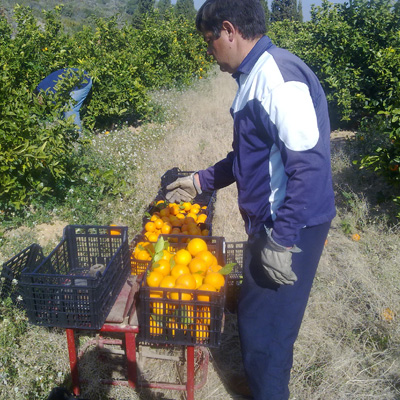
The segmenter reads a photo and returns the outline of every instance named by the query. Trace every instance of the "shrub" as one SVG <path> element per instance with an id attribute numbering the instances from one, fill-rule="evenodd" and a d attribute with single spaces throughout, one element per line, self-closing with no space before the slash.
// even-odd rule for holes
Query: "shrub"
<path id="1" fill-rule="evenodd" d="M 60 18 L 63 7 L 58 5 L 53 11 L 43 11 L 43 24 L 39 23 L 28 7 L 16 6 L 14 10 L 16 26 L 15 30 L 4 16 L 0 16 L 0 58 L 2 62 L 2 73 L 0 77 L 0 182 L 2 189 L 0 196 L 0 211 L 10 212 L 32 203 L 33 199 L 39 203 L 44 196 L 63 196 L 70 183 L 74 181 L 80 166 L 70 163 L 75 158 L 71 156 L 79 139 L 72 122 L 59 118 L 70 100 L 69 92 L 78 81 L 78 77 L 64 80 L 56 94 L 45 96 L 42 105 L 33 93 L 37 84 L 52 71 L 65 67 L 78 67 L 80 71 L 86 70 L 93 79 L 93 86 L 90 101 L 81 108 L 82 120 L 86 128 L 99 129 L 123 122 L 134 124 L 151 119 L 153 109 L 147 91 L 163 87 L 190 84 L 193 79 L 205 76 L 210 63 L 201 53 L 205 50 L 202 38 L 195 32 L 194 24 L 173 15 L 165 15 L 162 24 L 158 14 L 154 13 L 144 18 L 143 29 L 138 30 L 127 24 L 119 26 L 116 17 L 108 19 L 93 17 L 93 23 L 72 34 L 65 34 Z M 111 175 L 105 172 L 102 177 Z"/>

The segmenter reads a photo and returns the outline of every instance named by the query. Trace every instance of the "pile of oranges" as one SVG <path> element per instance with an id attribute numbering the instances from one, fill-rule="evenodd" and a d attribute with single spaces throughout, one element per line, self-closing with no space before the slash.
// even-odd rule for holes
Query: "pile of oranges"
<path id="1" fill-rule="evenodd" d="M 209 302 L 213 292 L 219 292 L 225 283 L 226 268 L 219 265 L 216 257 L 208 248 L 207 242 L 198 236 L 188 242 L 185 248 L 181 248 L 174 251 L 168 242 L 164 242 L 161 246 L 159 240 L 153 248 L 152 264 L 146 278 L 150 301 L 150 335 L 165 335 L 167 329 L 169 334 L 174 336 L 178 329 L 191 333 L 198 343 L 208 339 L 211 321 L 211 308 L 205 303 Z M 151 242 L 146 246 L 152 246 Z"/>
<path id="2" fill-rule="evenodd" d="M 168 203 L 162 200 L 155 203 L 155 210 L 149 218 L 149 221 L 144 224 L 144 234 L 148 240 L 153 243 L 157 241 L 160 234 L 178 234 L 202 236 L 209 236 L 209 230 L 204 228 L 202 225 L 207 220 L 206 206 L 201 206 L 197 203 L 193 204 L 190 202 L 184 202 L 180 204 L 174 203 Z"/>

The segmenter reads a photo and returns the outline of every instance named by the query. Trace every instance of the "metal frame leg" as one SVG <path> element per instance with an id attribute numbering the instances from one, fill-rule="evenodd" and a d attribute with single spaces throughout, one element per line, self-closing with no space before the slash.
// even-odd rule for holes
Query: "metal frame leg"
<path id="1" fill-rule="evenodd" d="M 135 388 L 137 383 L 136 352 L 136 347 L 135 334 L 131 332 L 125 332 L 125 349 L 127 361 L 127 367 L 128 385 L 133 388 Z"/>
<path id="2" fill-rule="evenodd" d="M 194 400 L 194 382 L 195 378 L 194 367 L 194 346 L 187 346 L 187 379 L 186 388 L 187 396 L 187 400 Z"/>
<path id="3" fill-rule="evenodd" d="M 79 396 L 80 394 L 79 374 L 78 367 L 78 359 L 76 351 L 75 335 L 73 329 L 66 329 L 67 342 L 68 346 L 69 357 L 71 374 L 72 384 L 72 389 L 75 396 Z"/>

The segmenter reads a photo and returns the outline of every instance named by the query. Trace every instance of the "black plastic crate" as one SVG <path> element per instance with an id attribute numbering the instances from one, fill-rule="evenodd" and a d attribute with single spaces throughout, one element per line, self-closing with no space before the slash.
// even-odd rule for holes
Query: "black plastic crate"
<path id="1" fill-rule="evenodd" d="M 226 285 L 218 292 L 198 291 L 200 290 L 154 288 L 148 286 L 144 278 L 140 285 L 138 309 L 139 327 L 138 341 L 147 344 L 196 345 L 211 347 L 216 347 L 220 345 L 223 321 L 226 290 Z M 223 237 L 200 237 L 207 242 L 208 248 L 217 258 L 220 265 L 225 265 L 225 242 Z M 186 247 L 188 238 L 192 240 L 193 236 L 171 235 L 163 235 L 173 249 L 178 250 Z M 153 297 L 156 292 L 158 297 Z"/>
<path id="2" fill-rule="evenodd" d="M 100 329 L 106 318 L 130 272 L 129 248 L 128 239 L 128 227 L 123 227 L 70 225 L 64 228 L 64 234 L 62 240 L 50 254 L 34 270 L 23 270 L 21 276 L 21 284 L 24 304 L 31 323 L 42 326 L 67 328 Z"/>
<path id="3" fill-rule="evenodd" d="M 141 260 L 135 257 L 135 249 L 139 244 L 141 242 L 148 242 L 148 240 L 143 235 L 139 234 L 130 242 L 129 247 L 130 258 L 131 274 L 132 275 L 142 276 L 147 269 L 150 264 L 150 260 Z"/>
<path id="4" fill-rule="evenodd" d="M 158 200 L 165 200 L 165 196 L 167 192 L 165 188 L 167 185 L 175 181 L 176 179 L 190 175 L 196 171 L 181 171 L 179 168 L 175 167 L 165 172 L 161 178 L 161 188 L 158 193 L 154 201 L 155 204 Z M 204 190 L 202 193 L 198 195 L 193 199 L 193 203 L 197 203 L 201 205 L 207 207 L 206 212 L 212 220 L 214 209 L 214 204 L 216 200 L 216 191 L 209 192 Z M 211 220 L 207 222 L 212 224 Z"/>
<path id="5" fill-rule="evenodd" d="M 21 273 L 25 269 L 34 269 L 44 258 L 41 246 L 37 244 L 32 244 L 4 263 L 2 267 L 0 278 L 0 298 L 4 299 L 5 298 L 10 297 L 13 303 L 22 305 L 22 303 L 18 300 L 20 296 L 22 297 L 20 282 Z"/>
<path id="6" fill-rule="evenodd" d="M 226 310 L 232 312 L 236 312 L 237 310 L 239 294 L 243 278 L 243 271 L 244 253 L 247 242 L 226 242 L 226 257 L 227 263 L 235 263 L 231 272 L 227 277 L 226 287 L 226 301 L 225 306 Z"/>

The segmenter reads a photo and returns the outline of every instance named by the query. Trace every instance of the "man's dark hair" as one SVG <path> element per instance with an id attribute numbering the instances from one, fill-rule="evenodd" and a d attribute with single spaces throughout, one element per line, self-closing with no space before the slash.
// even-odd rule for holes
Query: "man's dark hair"
<path id="1" fill-rule="evenodd" d="M 220 38 L 220 33 L 222 29 L 222 21 L 230 21 L 239 31 L 244 39 L 252 40 L 266 33 L 265 13 L 264 9 L 259 0 L 206 0 L 204 4 L 199 8 L 196 18 L 196 26 L 197 30 L 203 33 L 210 30 L 216 38 Z"/>

